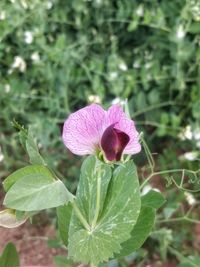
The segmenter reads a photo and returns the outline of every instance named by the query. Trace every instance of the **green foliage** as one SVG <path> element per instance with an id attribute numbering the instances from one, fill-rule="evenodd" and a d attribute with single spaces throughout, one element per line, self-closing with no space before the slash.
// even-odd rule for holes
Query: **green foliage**
<path id="1" fill-rule="evenodd" d="M 127 256 L 141 247 L 149 235 L 151 231 L 155 221 L 155 209 L 146 206 L 142 206 L 141 209 L 137 222 L 131 232 L 131 238 L 130 238 L 122 244 L 122 248 L 118 256 L 116 257 L 122 257 Z"/>
<path id="2" fill-rule="evenodd" d="M 86 229 L 77 216 L 77 214 L 73 211 L 69 232 L 69 246 L 68 248 L 69 254 L 75 261 L 90 262 L 94 263 L 95 265 L 112 257 L 114 253 L 119 253 L 121 248 L 120 244 L 130 237 L 130 233 L 137 220 L 140 210 L 140 202 L 139 185 L 135 166 L 132 161 L 116 168 L 109 184 L 109 170 L 107 165 L 101 163 L 93 157 L 89 157 L 83 164 L 81 171 L 81 178 L 77 193 L 77 204 L 85 217 L 89 223 L 89 227 Z M 91 190 L 98 186 L 98 177 L 100 171 L 101 177 L 101 181 L 107 193 L 105 199 L 104 194 L 99 194 L 100 202 L 98 202 L 98 190 Z M 90 209 L 92 210 L 92 200 L 95 201 L 96 206 L 96 210 L 93 214 L 93 218 L 97 218 L 97 220 L 91 220 Z M 102 203 L 104 208 L 98 207 L 98 203 Z M 95 215 L 97 211 L 97 217 Z"/>
<path id="3" fill-rule="evenodd" d="M 55 266 L 58 267 L 73 267 L 76 265 L 70 260 L 66 258 L 68 257 L 64 256 L 62 256 L 58 255 L 60 256 L 55 256 L 54 258 Z"/>
<path id="4" fill-rule="evenodd" d="M 151 1 L 141 0 L 132 1 L 128 0 L 120 0 L 116 1 L 104 0 L 85 1 L 77 0 L 67 2 L 58 0 L 11 1 L 0 0 L 0 108 L 0 146 L 4 159 L 0 163 L 0 179 L 5 178 L 13 171 L 24 166 L 25 153 L 20 147 L 16 132 L 11 125 L 14 118 L 26 125 L 30 125 L 29 131 L 19 126 L 21 143 L 29 155 L 29 163 L 43 165 L 59 169 L 67 179 L 63 181 L 69 186 L 72 192 L 76 190 L 80 161 L 67 152 L 59 138 L 62 124 L 69 113 L 89 103 L 92 95 L 98 96 L 101 102 L 108 106 L 114 101 L 118 102 L 128 97 L 131 116 L 135 119 L 138 130 L 144 132 L 151 146 L 151 151 L 156 153 L 156 168 L 162 169 L 171 168 L 178 168 L 199 169 L 199 140 L 198 136 L 200 120 L 200 89 L 199 68 L 200 48 L 199 43 L 200 6 L 198 0 L 177 0 L 173 1 L 155 0 Z M 169 242 L 174 242 L 178 244 L 179 250 L 185 250 L 184 244 L 191 232 L 190 228 L 183 227 L 181 241 L 175 240 L 181 230 L 174 225 L 167 225 L 168 229 L 160 232 L 155 238 L 160 244 L 163 258 L 167 256 Z M 159 216 L 168 219 L 180 209 L 180 192 L 172 202 L 168 201 L 164 209 Z M 16 173 L 10 175 L 9 182 L 5 181 L 4 188 L 8 192 L 21 183 L 21 178 Z M 193 161 L 187 161 L 181 158 L 187 151 L 197 151 L 197 159 Z M 185 125 L 191 125 L 190 140 L 179 140 L 180 133 L 185 132 Z M 61 226 L 62 238 L 66 245 L 67 239 L 67 230 Z M 152 192 L 142 198 L 147 204 L 151 202 Z M 36 145 L 33 136 L 37 136 L 39 143 L 39 150 Z M 165 200 L 161 199 L 157 202 L 153 202 L 156 207 Z M 166 193 L 168 200 L 173 193 L 169 191 Z M 45 153 L 45 161 L 41 156 L 40 151 Z M 199 189 L 198 178 L 194 184 Z M 29 186 L 28 180 L 24 178 L 25 185 Z M 63 225 L 68 225 L 67 218 L 65 218 Z M 87 215 L 92 218 L 94 211 L 94 205 L 92 213 Z M 156 231 L 163 226 L 158 224 Z M 172 181 L 171 177 L 166 177 L 168 181 Z M 200 199 L 197 193 L 194 198 Z M 56 180 L 60 186 L 64 189 L 60 182 Z M 190 185 L 194 185 L 193 178 Z M 189 183 L 184 182 L 187 188 Z M 145 161 L 141 160 L 141 166 Z M 92 198 L 90 203 L 94 204 Z"/>
<path id="5" fill-rule="evenodd" d="M 0 257 L 0 266 L 3 267 L 18 267 L 20 266 L 18 254 L 15 247 L 12 243 L 8 243 L 5 248 L 1 256 Z"/>
<path id="6" fill-rule="evenodd" d="M 142 205 L 138 219 L 134 227 L 131 232 L 131 238 L 126 241 L 122 244 L 122 248 L 118 256 L 116 257 L 122 257 L 127 256 L 133 252 L 134 251 L 139 249 L 143 244 L 149 235 L 155 223 L 156 209 L 160 208 L 164 203 L 165 202 L 164 198 L 161 193 L 151 190 L 141 198 L 142 204 L 141 202 Z"/>
<path id="7" fill-rule="evenodd" d="M 64 185 L 59 179 L 55 178 L 50 170 L 44 166 L 40 165 L 33 165 L 22 168 L 18 170 L 12 174 L 5 180 L 4 185 L 8 191 L 4 199 L 4 203 L 7 207 L 23 211 L 33 211 L 46 209 L 59 206 L 64 204 L 73 199 L 72 194 L 68 191 Z"/>
<path id="8" fill-rule="evenodd" d="M 71 204 L 67 204 L 69 205 L 64 205 L 57 208 L 57 211 L 58 227 L 60 235 L 61 238 L 65 246 L 69 245 L 68 244 L 68 236 L 70 220 L 71 218 L 72 208 Z"/>
<path id="9" fill-rule="evenodd" d="M 142 205 L 154 208 L 154 209 L 158 209 L 165 203 L 165 199 L 162 194 L 154 190 L 149 191 L 146 195 L 142 196 Z"/>
<path id="10" fill-rule="evenodd" d="M 0 87 L 1 97 L 0 101 L 1 111 L 0 115 L 2 134 L 0 142 L 4 152 L 5 160 L 4 165 L 8 170 L 15 168 L 14 164 L 21 165 L 22 154 L 15 137 L 16 135 L 9 123 L 15 118 L 32 127 L 32 132 L 37 131 L 37 136 L 42 150 L 48 151 L 49 161 L 55 166 L 61 163 L 68 165 L 68 172 L 73 178 L 73 171 L 72 162 L 66 160 L 63 147 L 56 137 L 60 135 L 60 126 L 69 113 L 88 103 L 90 95 L 97 95 L 107 107 L 115 97 L 129 99 L 131 115 L 137 120 L 138 127 L 151 135 L 153 149 L 157 152 L 165 138 L 170 136 L 176 139 L 181 127 L 193 122 L 193 126 L 199 125 L 199 106 L 200 101 L 199 84 L 199 18 L 198 9 L 187 0 L 165 1 L 138 1 L 120 0 L 116 3 L 108 0 L 81 1 L 77 0 L 67 4 L 60 0 L 42 1 L 36 0 L 23 2 L 16 0 L 14 4 L 6 0 L 2 0 L 0 4 L 0 10 L 5 13 L 5 19 L 1 19 L 0 40 L 0 74 L 1 82 Z M 60 153 L 55 156 L 52 150 L 56 147 L 60 149 Z M 24 60 L 16 64 L 16 56 L 20 56 Z M 187 149 L 183 141 L 183 150 Z M 14 163 L 12 158 L 18 159 Z"/>

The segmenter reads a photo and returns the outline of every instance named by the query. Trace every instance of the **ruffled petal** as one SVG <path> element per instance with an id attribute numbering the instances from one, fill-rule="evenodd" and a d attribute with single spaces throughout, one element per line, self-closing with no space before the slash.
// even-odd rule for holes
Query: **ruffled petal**
<path id="1" fill-rule="evenodd" d="M 136 129 L 135 126 L 134 121 L 133 121 L 127 117 L 128 116 L 124 113 L 122 108 L 118 105 L 112 105 L 107 112 L 107 119 L 106 117 L 107 124 L 111 124 L 109 125 L 115 124 L 115 128 L 125 133 L 129 136 L 130 139 L 123 152 L 125 154 L 135 154 L 140 152 L 141 150 L 141 146 L 139 142 L 139 134 Z"/>
<path id="2" fill-rule="evenodd" d="M 105 120 L 105 112 L 99 105 L 93 104 L 73 113 L 68 117 L 64 124 L 63 129 L 63 133 L 62 135 L 63 141 L 67 148 L 73 153 L 78 155 L 82 155 L 93 154 L 98 147 L 100 143 L 100 139 L 102 134 L 102 126 Z"/>

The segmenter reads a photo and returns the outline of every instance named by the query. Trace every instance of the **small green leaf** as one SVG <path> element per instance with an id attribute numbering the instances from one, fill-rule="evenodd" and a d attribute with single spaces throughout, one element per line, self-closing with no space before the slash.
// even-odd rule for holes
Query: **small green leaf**
<path id="1" fill-rule="evenodd" d="M 23 127 L 25 126 L 20 125 L 15 119 L 13 122 L 14 127 L 18 129 L 19 131 L 19 138 L 21 143 L 23 147 L 27 152 L 29 156 L 29 160 L 31 164 L 42 165 L 46 165 L 45 161 L 44 160 L 39 152 L 38 148 L 31 133 L 32 131 L 30 127 L 28 130 Z"/>
<path id="2" fill-rule="evenodd" d="M 68 236 L 70 220 L 71 219 L 72 207 L 69 203 L 68 205 L 64 205 L 57 208 L 57 209 L 58 227 L 60 235 L 61 238 L 65 246 L 69 245 L 68 244 Z"/>
<path id="3" fill-rule="evenodd" d="M 63 183 L 59 180 L 54 178 L 53 174 L 51 173 L 49 169 L 41 165 L 34 165 L 32 166 L 28 166 L 17 171 L 7 178 L 4 183 L 4 187 L 9 190 L 6 195 L 4 201 L 4 205 L 10 208 L 23 211 L 33 211 L 46 209 L 50 208 L 57 207 L 64 204 L 73 199 L 73 195 L 68 191 Z"/>
<path id="4" fill-rule="evenodd" d="M 119 258 L 126 256 L 127 256 L 133 252 L 141 247 L 149 235 L 151 231 L 155 221 L 155 217 L 156 213 L 154 208 L 143 206 L 142 205 L 141 209 L 137 222 L 134 227 L 131 233 L 131 238 L 126 241 L 121 245 L 122 249 L 118 255 L 115 256 Z"/>
<path id="5" fill-rule="evenodd" d="M 55 266 L 58 267 L 73 267 L 77 266 L 73 263 L 73 261 L 68 259 L 67 256 L 63 256 L 59 255 L 54 257 Z"/>
<path id="6" fill-rule="evenodd" d="M 130 161 L 123 165 L 116 168 L 110 181 L 110 170 L 108 171 L 108 165 L 101 163 L 100 167 L 103 171 L 101 175 L 101 186 L 102 190 L 106 190 L 101 195 L 101 199 L 103 199 L 106 193 L 105 201 L 97 221 L 95 225 L 92 224 L 91 215 L 89 211 L 91 207 L 96 206 L 96 198 L 97 194 L 95 189 L 98 181 L 98 174 L 99 162 L 98 165 L 94 157 L 89 157 L 83 164 L 81 171 L 81 177 L 79 186 L 77 192 L 77 204 L 82 213 L 85 217 L 90 226 L 90 229 L 86 229 L 79 220 L 74 211 L 73 210 L 69 233 L 69 248 L 68 246 L 69 256 L 71 257 L 76 261 L 81 261 L 85 263 L 91 262 L 96 265 L 101 262 L 106 261 L 110 258 L 112 258 L 114 253 L 119 253 L 121 248 L 120 244 L 125 241 L 130 237 L 130 233 L 136 223 L 140 210 L 140 204 L 139 184 L 135 165 Z M 92 199 L 94 203 L 91 202 Z"/>
<path id="7" fill-rule="evenodd" d="M 159 208 L 164 204 L 166 200 L 165 199 L 161 193 L 154 190 L 152 190 L 150 191 L 141 198 L 142 202 L 142 205 L 154 208 L 154 209 L 158 209 Z"/>
<path id="8" fill-rule="evenodd" d="M 29 160 L 31 164 L 46 165 L 45 161 L 44 160 L 40 154 L 37 146 L 34 140 L 32 134 L 31 136 L 31 131 L 29 127 L 26 143 L 26 149 L 29 156 Z"/>
<path id="9" fill-rule="evenodd" d="M 0 266 L 3 267 L 18 267 L 20 266 L 18 254 L 15 247 L 12 243 L 8 243 L 3 252 L 3 253 L 0 258 Z"/>

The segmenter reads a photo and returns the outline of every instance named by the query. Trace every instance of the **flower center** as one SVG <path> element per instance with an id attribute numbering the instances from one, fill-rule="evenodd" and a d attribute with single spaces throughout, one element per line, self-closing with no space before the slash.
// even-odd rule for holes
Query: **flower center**
<path id="1" fill-rule="evenodd" d="M 113 124 L 108 127 L 108 129 L 107 127 L 103 134 L 101 140 L 101 147 L 103 150 L 105 154 L 107 159 L 110 161 L 116 160 L 116 161 L 120 160 L 122 155 L 123 151 L 128 143 L 130 139 L 128 135 L 122 131 L 119 130 L 115 128 L 114 127 L 115 124 Z"/>

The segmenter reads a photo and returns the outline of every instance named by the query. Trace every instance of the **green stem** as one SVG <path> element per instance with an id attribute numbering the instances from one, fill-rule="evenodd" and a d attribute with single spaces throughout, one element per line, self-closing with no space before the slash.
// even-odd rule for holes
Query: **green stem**
<path id="1" fill-rule="evenodd" d="M 92 228 L 94 228 L 97 222 L 98 216 L 99 216 L 100 206 L 101 189 L 101 172 L 100 165 L 96 168 L 98 168 L 97 171 L 97 188 L 96 203 L 96 208 L 94 216 L 92 223 Z"/>
<path id="2" fill-rule="evenodd" d="M 167 170 L 155 172 L 152 172 L 141 185 L 140 188 L 141 189 L 146 185 L 153 176 L 157 175 L 161 175 L 165 174 L 170 173 L 182 172 L 183 174 L 182 173 L 181 183 L 179 186 L 173 178 L 173 180 L 176 185 L 178 188 L 182 188 L 182 186 L 184 178 L 183 173 L 184 175 L 186 171 L 187 172 L 193 174 L 193 175 L 199 172 L 199 170 L 195 171 L 184 169 L 170 169 L 172 170 Z"/>
<path id="3" fill-rule="evenodd" d="M 176 222 L 185 221 L 193 223 L 200 224 L 200 221 L 199 221 L 195 219 L 190 218 L 186 216 L 181 216 L 183 217 L 169 219 L 159 220 L 158 219 L 156 223 L 167 223 Z"/>
<path id="4" fill-rule="evenodd" d="M 72 205 L 75 212 L 80 221 L 86 229 L 86 230 L 90 231 L 90 227 L 86 220 L 85 219 L 80 210 L 76 204 L 77 203 L 73 202 Z"/>

